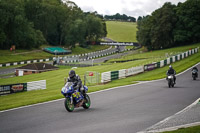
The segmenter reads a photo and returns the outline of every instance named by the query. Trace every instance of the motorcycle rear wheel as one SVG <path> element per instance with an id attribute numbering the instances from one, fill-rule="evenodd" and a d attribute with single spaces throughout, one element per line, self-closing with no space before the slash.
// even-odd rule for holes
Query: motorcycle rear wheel
<path id="1" fill-rule="evenodd" d="M 83 108 L 86 109 L 88 109 L 89 108 L 91 104 L 90 97 L 86 94 L 85 98 L 86 97 L 84 100 L 86 101 L 83 103 Z"/>
<path id="2" fill-rule="evenodd" d="M 68 112 L 73 112 L 74 108 L 74 104 L 72 102 L 71 104 L 70 98 L 66 98 L 64 102 L 65 107 Z"/>

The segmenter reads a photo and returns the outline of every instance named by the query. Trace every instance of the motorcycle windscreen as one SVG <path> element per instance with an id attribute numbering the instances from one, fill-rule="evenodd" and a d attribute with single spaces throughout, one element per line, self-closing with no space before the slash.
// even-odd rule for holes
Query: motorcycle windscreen
<path id="1" fill-rule="evenodd" d="M 63 87 L 61 91 L 63 93 L 61 94 L 66 94 L 67 92 L 67 88 Z"/>
<path id="2" fill-rule="evenodd" d="M 71 82 L 67 82 L 63 88 L 62 88 L 61 92 L 65 94 L 69 93 L 73 93 L 73 86 L 72 88 L 73 83 Z"/>
<path id="3" fill-rule="evenodd" d="M 197 70 L 193 70 L 192 73 L 196 74 L 197 72 Z"/>

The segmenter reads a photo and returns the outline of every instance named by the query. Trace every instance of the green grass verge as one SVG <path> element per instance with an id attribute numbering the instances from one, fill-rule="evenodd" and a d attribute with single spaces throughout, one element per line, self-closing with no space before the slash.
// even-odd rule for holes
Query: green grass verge
<path id="1" fill-rule="evenodd" d="M 58 99 L 63 97 L 60 92 L 62 87 L 63 87 L 64 81 L 64 77 L 68 77 L 68 73 L 71 68 L 72 67 L 68 67 L 62 66 L 59 70 L 51 71 L 38 74 L 26 75 L 27 76 L 8 78 L 10 79 L 1 79 L 0 81 L 0 85 L 19 83 L 24 83 L 32 81 L 45 80 L 47 81 L 47 89 L 45 90 L 38 90 L 27 92 L 12 94 L 13 95 L 0 96 L 0 110 L 10 109 L 11 108 L 38 103 L 53 100 Z M 148 72 L 143 73 L 136 76 L 129 77 L 124 79 L 116 80 L 104 85 L 89 86 L 89 92 L 92 92 L 118 86 L 126 85 L 135 83 L 137 81 L 151 80 L 163 78 L 165 77 L 165 74 L 168 68 L 168 66 Z M 77 68 L 76 71 L 81 77 L 82 81 L 84 79 L 83 77 L 85 72 L 88 71 L 96 71 L 101 73 L 101 72 L 117 70 L 129 68 L 134 66 L 139 65 L 146 62 L 140 61 L 131 61 L 133 62 L 119 63 L 115 63 L 115 65 L 112 64 L 97 66 L 81 68 Z M 193 55 L 186 58 L 185 59 L 172 64 L 175 69 L 177 73 L 181 72 L 199 62 L 200 62 L 200 52 L 198 53 Z M 181 51 L 181 47 L 179 47 L 178 51 Z M 159 56 L 159 51 L 157 51 Z M 185 49 L 185 47 L 182 48 Z M 148 60 L 151 61 L 153 60 Z"/>
<path id="2" fill-rule="evenodd" d="M 140 49 L 138 50 L 137 54 L 131 54 L 121 57 L 123 58 L 116 59 L 112 59 L 108 61 L 108 63 L 111 62 L 120 61 L 124 61 L 134 59 L 152 59 L 149 61 L 155 62 L 160 61 L 167 58 L 166 54 L 167 55 L 170 56 L 179 54 L 180 53 L 187 51 L 190 49 L 196 48 L 200 46 L 200 44 L 195 44 L 193 45 L 185 46 L 173 48 L 161 50 L 156 50 L 151 52 L 147 52 L 143 53 Z"/>
<path id="3" fill-rule="evenodd" d="M 123 42 L 137 42 L 136 38 L 137 24 L 132 22 L 127 22 L 111 21 L 106 21 L 107 29 L 108 33 L 107 37 L 116 41 Z"/>
<path id="4" fill-rule="evenodd" d="M 134 46 L 126 46 L 126 49 L 133 49 L 137 47 Z"/>
<path id="5" fill-rule="evenodd" d="M 24 52 L 24 51 L 27 52 L 29 51 L 25 50 L 27 51 L 24 50 L 18 50 L 17 51 L 15 54 L 14 52 L 10 53 L 12 52 L 8 52 L 8 50 L 0 50 L 0 63 L 5 63 L 18 62 L 28 60 L 40 59 L 44 59 L 48 58 L 53 57 L 53 55 L 45 52 L 43 51 L 38 51 L 34 52 L 32 51 L 29 53 L 25 53 Z M 24 53 L 22 54 L 16 54 L 18 53 Z"/>
<path id="6" fill-rule="evenodd" d="M 200 133 L 200 126 L 193 126 L 195 127 L 183 128 L 173 131 L 163 132 L 164 133 Z"/>

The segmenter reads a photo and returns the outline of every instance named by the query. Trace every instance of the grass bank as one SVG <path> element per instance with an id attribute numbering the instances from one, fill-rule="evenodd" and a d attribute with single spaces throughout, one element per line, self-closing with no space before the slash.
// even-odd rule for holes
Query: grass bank
<path id="1" fill-rule="evenodd" d="M 121 42 L 137 42 L 136 38 L 137 24 L 133 22 L 127 22 L 111 21 L 106 21 L 107 29 L 108 33 L 107 37 L 113 40 Z"/>
<path id="2" fill-rule="evenodd" d="M 115 61 L 117 62 L 122 61 L 141 59 L 153 59 L 150 61 L 155 62 L 165 59 L 170 56 L 176 55 L 189 50 L 190 49 L 196 48 L 200 46 L 199 44 L 193 44 L 195 45 L 184 46 L 172 48 L 161 50 L 157 50 L 148 52 L 144 52 L 140 50 L 137 51 L 138 54 L 131 54 L 121 57 L 123 58 L 116 59 L 112 59 L 108 61 L 108 63 L 111 62 L 115 62 Z"/>
<path id="3" fill-rule="evenodd" d="M 163 132 L 164 133 L 200 133 L 200 126 L 193 126 L 195 127 L 184 128 L 173 131 Z"/>
<path id="4" fill-rule="evenodd" d="M 44 59 L 52 57 L 56 56 L 55 55 L 48 53 L 38 49 L 36 50 L 37 49 L 31 50 L 18 50 L 17 48 L 16 52 L 11 52 L 8 50 L 0 50 L 0 64 L 3 63 L 17 62 L 22 61 L 29 60 L 40 59 Z M 105 49 L 109 48 L 109 46 L 99 45 L 93 45 L 88 48 L 84 48 L 77 46 L 77 47 L 72 49 L 72 53 L 73 55 L 87 53 L 96 51 Z"/>
<path id="5" fill-rule="evenodd" d="M 0 96 L 0 110 L 2 110 L 33 104 L 48 101 L 58 99 L 63 97 L 60 92 L 64 84 L 64 77 L 68 77 L 68 73 L 71 68 L 72 67 L 61 67 L 61 69 L 53 71 L 30 75 L 25 76 L 21 77 L 15 77 L 7 79 L 1 79 L 0 81 L 0 85 L 7 84 L 21 83 L 40 80 L 46 80 L 47 82 L 47 89 L 45 90 L 39 90 L 20 93 L 12 94 L 13 95 Z M 143 73 L 136 76 L 129 77 L 124 79 L 116 80 L 104 85 L 101 85 L 89 86 L 89 92 L 92 92 L 118 86 L 133 84 L 137 82 L 137 81 L 152 80 L 163 78 L 165 77 L 165 74 L 168 68 L 168 66 L 162 68 L 156 69 L 152 71 Z M 87 71 L 96 71 L 101 73 L 101 72 L 117 70 L 129 68 L 137 65 L 141 65 L 141 64 L 146 62 L 144 61 L 132 61 L 130 62 L 122 63 L 118 63 L 106 65 L 89 67 L 83 68 L 77 68 L 76 71 L 81 77 L 82 81 L 83 79 L 84 73 Z M 176 69 L 177 73 L 179 73 L 199 62 L 200 62 L 200 52 L 198 53 L 193 55 L 186 58 L 185 59 L 172 64 L 175 69 Z M 157 53 L 159 57 L 161 51 L 159 50 L 158 49 Z M 182 47 L 178 47 L 177 51 L 181 51 Z M 200 44 L 195 44 L 195 46 L 199 46 Z M 153 57 L 152 59 L 146 61 L 152 61 Z M 187 49 L 190 47 L 192 46 L 188 46 Z M 185 47 L 182 48 L 185 49 Z"/>

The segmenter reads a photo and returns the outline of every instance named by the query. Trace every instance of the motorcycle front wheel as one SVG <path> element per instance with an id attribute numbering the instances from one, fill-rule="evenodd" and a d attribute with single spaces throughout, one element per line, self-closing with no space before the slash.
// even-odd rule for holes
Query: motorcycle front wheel
<path id="1" fill-rule="evenodd" d="M 174 83 L 173 82 L 171 86 L 174 87 Z"/>
<path id="2" fill-rule="evenodd" d="M 171 80 L 169 80 L 168 82 L 168 86 L 170 89 L 171 85 Z"/>
<path id="3" fill-rule="evenodd" d="M 72 112 L 73 112 L 74 108 L 74 105 L 75 104 L 71 103 L 70 98 L 66 98 L 64 102 L 65 107 L 67 111 Z"/>
<path id="4" fill-rule="evenodd" d="M 85 98 L 86 97 L 84 100 L 86 101 L 83 103 L 83 108 L 86 109 L 88 109 L 89 108 L 91 104 L 90 97 L 86 94 Z"/>

